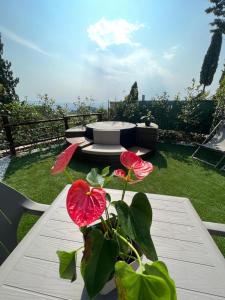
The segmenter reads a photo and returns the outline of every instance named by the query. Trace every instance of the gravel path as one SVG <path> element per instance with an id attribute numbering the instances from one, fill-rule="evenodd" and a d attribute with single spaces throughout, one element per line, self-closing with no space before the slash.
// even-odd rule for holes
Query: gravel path
<path id="1" fill-rule="evenodd" d="M 4 179 L 5 173 L 11 160 L 10 156 L 7 156 L 0 159 L 0 181 Z"/>

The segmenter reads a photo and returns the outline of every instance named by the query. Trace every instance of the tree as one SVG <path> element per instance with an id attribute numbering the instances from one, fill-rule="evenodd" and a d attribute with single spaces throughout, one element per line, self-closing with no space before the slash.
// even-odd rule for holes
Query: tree
<path id="1" fill-rule="evenodd" d="M 122 103 L 124 102 L 119 103 L 116 107 L 117 112 L 119 112 L 118 114 L 121 118 L 123 120 L 130 122 L 135 122 L 140 119 L 141 116 L 140 115 L 138 99 L 138 89 L 137 82 L 135 81 L 131 88 L 129 95 L 128 94 L 125 98 L 125 101 L 128 102 L 128 103 Z"/>
<path id="2" fill-rule="evenodd" d="M 220 85 L 222 81 L 225 77 L 225 63 L 224 65 L 224 69 L 222 71 L 221 76 L 219 81 Z"/>
<path id="3" fill-rule="evenodd" d="M 214 14 L 216 18 L 215 19 L 211 24 L 211 25 L 213 28 L 211 31 L 213 32 L 218 29 L 224 34 L 225 34 L 225 1 L 223 0 L 210 0 L 210 1 L 213 5 L 205 10 L 207 14 L 213 13 Z"/>
<path id="4" fill-rule="evenodd" d="M 215 102 L 216 100 L 216 107 L 214 115 L 213 124 L 212 128 L 213 128 L 217 125 L 219 121 L 225 118 L 225 66 L 224 64 L 224 68 L 222 71 L 221 77 L 220 79 L 219 86 L 214 97 Z"/>
<path id="5" fill-rule="evenodd" d="M 137 82 L 135 81 L 131 88 L 130 93 L 130 94 L 125 97 L 125 100 L 131 102 L 137 102 L 138 100 L 138 89 Z"/>
<path id="6" fill-rule="evenodd" d="M 219 30 L 222 34 L 225 34 L 225 0 L 210 0 L 211 4 L 213 5 L 206 9 L 206 13 L 208 14 L 212 13 L 215 17 L 214 22 L 210 23 L 212 27 L 211 32 L 215 32 Z M 225 96 L 224 98 L 225 92 L 225 64 L 219 82 L 219 86 L 214 97 L 215 102 L 216 100 L 216 107 L 214 115 L 213 124 L 212 128 L 222 119 L 225 117 Z"/>
<path id="7" fill-rule="evenodd" d="M 204 11 L 208 14 L 212 13 L 215 17 L 214 21 L 210 24 L 212 27 L 211 31 L 213 34 L 212 38 L 211 43 L 205 56 L 200 75 L 200 83 L 203 84 L 203 91 L 205 91 L 205 87 L 211 84 L 218 65 L 218 62 L 222 44 L 222 34 L 225 34 L 225 0 L 209 0 L 212 4 L 212 6 L 211 6 Z"/>
<path id="8" fill-rule="evenodd" d="M 201 71 L 200 76 L 200 84 L 203 84 L 203 92 L 205 91 L 205 87 L 211 84 L 218 65 L 218 62 L 222 44 L 222 31 L 218 29 L 219 30 L 214 31 L 211 41 L 211 43 L 208 49 L 203 62 Z"/>
<path id="9" fill-rule="evenodd" d="M 205 92 L 202 91 L 200 85 L 197 85 L 195 79 L 192 79 L 192 83 L 191 86 L 187 87 L 186 90 L 186 94 L 184 97 L 184 103 L 182 106 L 181 111 L 179 115 L 179 119 L 183 121 L 185 131 L 190 131 L 194 128 L 195 128 L 199 127 L 202 122 L 204 118 L 205 111 L 201 109 L 201 102 L 208 99 L 207 98 L 209 93 Z"/>
<path id="10" fill-rule="evenodd" d="M 19 81 L 19 79 L 17 78 L 13 78 L 13 73 L 11 70 L 11 63 L 7 60 L 3 59 L 3 44 L 1 41 L 1 34 L 0 36 L 0 103 L 6 104 L 14 101 L 19 100 L 19 99 L 15 91 L 15 88 Z"/>

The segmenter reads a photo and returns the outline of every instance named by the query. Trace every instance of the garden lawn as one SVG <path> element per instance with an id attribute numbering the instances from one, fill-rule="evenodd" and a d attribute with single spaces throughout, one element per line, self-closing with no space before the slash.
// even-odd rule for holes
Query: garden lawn
<path id="1" fill-rule="evenodd" d="M 159 144 L 155 153 L 148 160 L 155 164 L 154 172 L 143 181 L 134 185 L 129 186 L 130 190 L 161 194 L 165 194 L 185 197 L 189 198 L 202 220 L 225 223 L 225 172 L 216 170 L 200 162 L 193 160 L 190 156 L 195 148 L 179 145 L 163 144 Z M 67 178 L 63 173 L 55 176 L 50 176 L 50 170 L 58 153 L 63 149 L 61 147 L 43 152 L 13 158 L 7 171 L 4 181 L 24 194 L 34 200 L 43 203 L 51 203 L 68 182 Z M 92 164 L 80 161 L 74 157 L 69 166 L 69 170 L 75 179 L 84 178 L 91 167 L 99 167 L 99 165 Z M 18 235 L 19 240 L 24 236 L 38 218 L 24 214 L 19 226 Z M 217 245 L 225 257 L 225 238 L 215 238 Z M 114 178 L 107 187 L 111 188 L 122 189 L 122 184 L 118 178 Z"/>

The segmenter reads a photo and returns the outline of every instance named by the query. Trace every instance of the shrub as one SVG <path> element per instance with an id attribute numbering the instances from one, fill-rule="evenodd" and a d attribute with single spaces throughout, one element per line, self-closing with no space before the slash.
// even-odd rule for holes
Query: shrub
<path id="1" fill-rule="evenodd" d="M 186 89 L 186 94 L 184 97 L 184 101 L 181 101 L 179 95 L 176 96 L 176 100 L 171 101 L 168 94 L 164 93 L 154 98 L 150 101 L 141 101 L 127 105 L 126 101 L 115 103 L 111 112 L 113 114 L 112 119 L 115 120 L 126 121 L 136 123 L 141 122 L 141 117 L 147 114 L 147 111 L 151 111 L 159 128 L 167 130 L 175 130 L 189 132 L 195 132 L 205 134 L 209 133 L 213 118 L 213 114 L 215 110 L 215 102 L 208 99 L 208 94 L 201 91 L 200 86 L 196 84 L 194 79 L 191 86 Z"/>
<path id="2" fill-rule="evenodd" d="M 204 134 L 189 132 L 180 131 L 170 130 L 165 130 L 159 129 L 159 141 L 165 142 L 180 143 L 178 142 L 191 143 L 201 143 L 205 140 L 205 136 Z"/>

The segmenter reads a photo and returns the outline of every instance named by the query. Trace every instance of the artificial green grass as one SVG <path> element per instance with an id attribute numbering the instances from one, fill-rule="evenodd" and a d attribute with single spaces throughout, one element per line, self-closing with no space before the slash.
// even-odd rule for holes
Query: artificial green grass
<path id="1" fill-rule="evenodd" d="M 143 181 L 134 185 L 129 186 L 130 190 L 186 197 L 190 199 L 192 203 L 202 220 L 225 223 L 225 172 L 217 170 L 199 162 L 194 160 L 190 157 L 193 152 L 194 148 L 188 146 L 164 144 L 159 144 L 155 153 L 148 160 L 152 162 L 155 167 L 154 172 Z M 43 203 L 51 203 L 68 182 L 66 177 L 63 173 L 56 176 L 50 176 L 50 169 L 54 162 L 56 155 L 63 149 L 61 148 L 20 157 L 14 157 L 11 162 L 6 174 L 4 181 L 24 194 L 34 200 Z M 99 163 L 98 165 L 80 161 L 74 157 L 69 167 L 74 179 L 84 178 L 91 167 L 99 167 Z M 36 217 L 25 215 L 21 221 L 18 232 L 18 240 L 22 238 L 37 219 Z M 118 178 L 113 178 L 111 183 L 106 187 L 113 188 L 122 189 L 122 184 Z M 216 243 L 225 257 L 225 239 L 219 238 L 215 238 Z"/>

